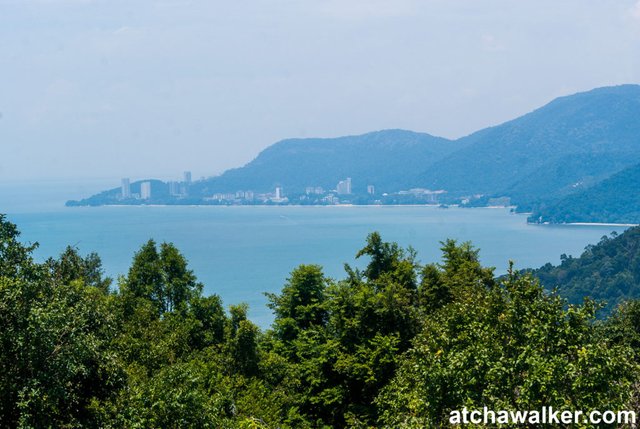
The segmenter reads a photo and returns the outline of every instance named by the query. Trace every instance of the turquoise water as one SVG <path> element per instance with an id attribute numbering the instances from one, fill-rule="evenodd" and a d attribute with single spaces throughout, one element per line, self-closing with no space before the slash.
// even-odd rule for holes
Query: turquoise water
<path id="1" fill-rule="evenodd" d="M 35 255 L 40 261 L 58 254 L 69 244 L 77 246 L 83 253 L 97 251 L 102 258 L 106 272 L 113 277 L 126 273 L 134 252 L 148 239 L 172 242 L 187 256 L 191 267 L 205 286 L 205 293 L 218 293 L 227 305 L 242 302 L 250 304 L 250 317 L 264 328 L 273 318 L 265 304 L 264 292 L 276 292 L 282 287 L 290 271 L 300 263 L 315 263 L 323 266 L 326 274 L 335 278 L 342 278 L 344 262 L 362 266 L 363 261 L 354 264 L 354 255 L 363 246 L 366 234 L 378 230 L 385 240 L 413 246 L 422 262 L 439 261 L 439 241 L 449 238 L 472 242 L 481 249 L 481 259 L 484 264 L 496 267 L 496 273 L 504 273 L 509 259 L 513 259 L 518 267 L 538 267 L 547 262 L 557 263 L 562 253 L 579 255 L 584 247 L 614 230 L 620 232 L 625 228 L 606 226 L 542 226 L 525 224 L 526 216 L 510 214 L 508 209 L 470 209 L 423 207 L 124 207 L 64 208 L 61 203 L 54 203 L 58 195 L 41 188 L 50 199 L 41 199 L 37 205 L 25 201 L 17 205 L 5 187 L 0 186 L 0 212 L 6 212 L 11 221 L 18 224 L 24 241 L 38 241 L 40 246 Z"/>

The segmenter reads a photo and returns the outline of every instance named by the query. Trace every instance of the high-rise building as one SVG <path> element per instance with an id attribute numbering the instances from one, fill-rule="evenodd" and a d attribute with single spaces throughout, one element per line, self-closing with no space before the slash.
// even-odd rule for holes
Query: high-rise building
<path id="1" fill-rule="evenodd" d="M 127 199 L 131 198 L 130 182 L 130 178 L 123 178 L 121 182 L 121 196 L 123 199 Z"/>
<path id="2" fill-rule="evenodd" d="M 375 189 L 374 185 L 368 185 L 367 188 L 367 193 L 371 195 L 374 195 L 375 193 Z"/>
<path id="3" fill-rule="evenodd" d="M 142 182 L 141 185 L 141 189 L 140 193 L 141 199 L 143 199 L 147 200 L 151 198 L 151 182 L 147 181 L 148 182 Z"/>
<path id="4" fill-rule="evenodd" d="M 347 195 L 352 193 L 351 184 L 351 178 L 348 178 L 345 180 L 340 181 L 337 185 L 336 190 L 339 195 Z"/>
<path id="5" fill-rule="evenodd" d="M 192 177 L 191 172 L 189 171 L 185 171 L 184 174 L 184 183 L 189 184 L 191 183 Z"/>
<path id="6" fill-rule="evenodd" d="M 175 181 L 171 181 L 168 183 L 169 187 L 169 194 L 172 196 L 180 196 L 181 194 L 180 183 Z"/>
<path id="7" fill-rule="evenodd" d="M 276 187 L 275 190 L 275 199 L 282 199 L 282 188 L 280 187 Z"/>

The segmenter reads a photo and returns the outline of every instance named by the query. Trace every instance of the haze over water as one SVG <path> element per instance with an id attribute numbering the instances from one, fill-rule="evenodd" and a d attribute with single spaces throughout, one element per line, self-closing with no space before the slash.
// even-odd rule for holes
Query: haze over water
<path id="1" fill-rule="evenodd" d="M 187 258 L 198 279 L 205 284 L 205 294 L 218 293 L 226 305 L 247 302 L 250 306 L 249 316 L 264 328 L 273 320 L 263 293 L 279 291 L 291 270 L 301 263 L 322 265 L 326 274 L 337 279 L 344 278 L 343 263 L 361 266 L 367 261 L 354 261 L 355 253 L 362 248 L 368 232 L 379 231 L 384 239 L 416 248 L 421 263 L 440 261 L 439 241 L 449 238 L 471 242 L 481 249 L 482 264 L 496 267 L 496 274 L 504 273 L 511 258 L 519 268 L 542 266 L 547 262 L 558 263 L 560 254 L 579 255 L 586 245 L 597 242 L 600 237 L 613 231 L 622 232 L 624 227 L 526 225 L 526 216 L 510 214 L 508 209 L 471 209 L 424 207 L 359 206 L 307 207 L 292 206 L 276 207 L 191 207 L 187 206 L 167 207 L 134 206 L 122 207 L 64 208 L 63 202 L 67 195 L 95 185 L 62 184 L 0 186 L 0 213 L 8 213 L 9 220 L 18 224 L 24 241 L 38 241 L 40 246 L 36 253 L 38 261 L 57 255 L 68 245 L 76 245 L 83 254 L 94 251 L 101 256 L 106 273 L 114 278 L 126 273 L 136 250 L 148 239 L 173 242 Z"/>

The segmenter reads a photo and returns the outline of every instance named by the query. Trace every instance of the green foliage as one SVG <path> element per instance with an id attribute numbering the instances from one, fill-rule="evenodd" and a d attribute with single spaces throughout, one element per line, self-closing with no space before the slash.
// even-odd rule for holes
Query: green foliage
<path id="1" fill-rule="evenodd" d="M 604 236 L 597 245 L 589 245 L 579 258 L 561 255 L 561 265 L 555 266 L 548 264 L 532 272 L 548 290 L 557 288 L 560 294 L 568 299 L 571 304 L 581 303 L 583 297 L 588 296 L 598 301 L 605 301 L 603 315 L 610 313 L 616 306 L 626 300 L 640 298 L 640 227 L 630 228 L 620 235 L 614 233 L 610 237 Z"/>
<path id="2" fill-rule="evenodd" d="M 266 294 L 270 302 L 268 306 L 274 311 L 276 318 L 274 325 L 274 333 L 284 344 L 288 344 L 298 337 L 299 333 L 304 330 L 323 327 L 326 323 L 327 315 L 325 305 L 327 282 L 320 267 L 316 265 L 301 265 L 292 272 L 280 295 L 274 294 Z"/>
<path id="3" fill-rule="evenodd" d="M 479 288 L 471 279 L 454 294 L 453 301 L 426 318 L 422 331 L 404 360 L 396 377 L 379 396 L 378 403 L 382 410 L 381 423 L 386 427 L 434 427 L 446 424 L 451 410 L 488 408 L 492 410 L 534 410 L 546 406 L 575 410 L 604 409 L 618 410 L 624 408 L 632 385 L 638 376 L 638 367 L 630 359 L 632 353 L 630 348 L 602 337 L 593 324 L 595 307 L 591 301 L 582 306 L 564 309 L 565 302 L 556 295 L 549 295 L 530 277 L 524 277 L 512 271 L 501 284 Z"/>
<path id="4" fill-rule="evenodd" d="M 202 348 L 216 344 L 221 344 L 224 340 L 224 333 L 226 318 L 220 297 L 216 295 L 212 295 L 207 297 L 198 297 L 192 300 L 190 309 L 193 316 L 199 324 L 199 328 L 195 334 L 193 339 L 195 347 Z"/>
<path id="5" fill-rule="evenodd" d="M 604 325 L 606 337 L 610 338 L 616 343 L 629 345 L 637 353 L 640 349 L 640 300 L 634 299 L 623 303 L 617 307 L 611 316 Z M 640 356 L 636 356 L 637 360 Z"/>
<path id="6" fill-rule="evenodd" d="M 118 427 L 137 428 L 159 427 L 164 428 L 217 428 L 231 426 L 235 412 L 231 395 L 226 386 L 215 375 L 219 369 L 200 360 L 165 366 L 148 379 L 133 379 L 129 391 L 123 391 L 123 395 L 117 405 L 116 415 L 112 417 Z"/>
<path id="7" fill-rule="evenodd" d="M 270 305 L 276 316 L 269 345 L 274 351 L 282 353 L 293 366 L 292 370 L 300 380 L 295 396 L 298 409 L 319 427 L 339 427 L 374 424 L 376 417 L 376 408 L 371 404 L 382 386 L 393 377 L 397 362 L 397 356 L 409 347 L 418 325 L 417 294 L 417 274 L 419 269 L 412 250 L 405 251 L 396 244 L 383 242 L 378 232 L 367 236 L 366 246 L 357 253 L 357 257 L 368 256 L 370 260 L 362 274 L 346 266 L 349 279 L 335 283 L 326 281 L 318 266 L 301 266 L 292 272 L 291 276 L 281 295 L 270 295 Z"/>
<path id="8" fill-rule="evenodd" d="M 429 312 L 430 312 L 439 308 L 451 301 L 452 297 L 452 294 L 449 286 L 445 284 L 438 268 L 435 264 L 427 264 L 422 270 L 421 275 L 422 279 L 418 291 L 419 306 Z"/>
<path id="9" fill-rule="evenodd" d="M 46 265 L 41 266 L 34 263 L 31 257 L 32 246 L 23 246 L 17 242 L 17 228 L 0 217 L 0 267 L 0 354 L 0 420 L 5 427 L 67 427 L 94 426 L 98 420 L 93 406 L 109 399 L 113 392 L 123 385 L 123 374 L 116 355 L 108 346 L 115 333 L 115 320 L 108 308 L 110 299 L 100 287 L 101 281 L 94 285 L 85 284 L 81 278 L 85 273 L 54 269 L 52 273 Z M 64 267 L 69 254 L 68 250 L 53 266 Z M 99 261 L 90 255 L 86 260 L 93 261 L 99 267 Z"/>
<path id="10" fill-rule="evenodd" d="M 143 299 L 152 302 L 155 306 L 159 315 L 174 311 L 184 311 L 192 300 L 200 295 L 203 286 L 195 280 L 196 278 L 192 271 L 187 269 L 187 262 L 172 243 L 162 243 L 158 252 L 155 240 L 149 240 L 136 254 L 126 279 L 120 286 L 123 295 L 131 300 L 130 305 L 134 305 L 135 299 Z"/>
<path id="11" fill-rule="evenodd" d="M 511 196 L 516 204 L 531 207 L 536 201 L 547 201 L 581 189 L 637 163 L 639 153 L 638 138 L 640 131 L 640 85 L 621 85 L 601 88 L 556 99 L 539 109 L 501 125 L 484 129 L 458 140 L 461 148 L 436 164 L 426 168 L 419 185 L 433 189 L 444 189 L 455 195 L 486 194 L 500 196 Z"/>
<path id="12" fill-rule="evenodd" d="M 640 195 L 637 191 L 640 186 L 640 165 L 634 165 L 586 189 L 545 205 L 540 205 L 527 220 L 531 222 L 569 223 L 582 222 L 628 223 L 640 224 Z"/>
<path id="13" fill-rule="evenodd" d="M 8 277 L 26 277 L 31 278 L 34 274 L 34 263 L 30 254 L 37 248 L 38 244 L 24 245 L 19 240 L 19 232 L 16 225 L 6 220 L 6 216 L 0 213 L 0 275 Z"/>
<path id="14" fill-rule="evenodd" d="M 51 258 L 47 262 L 54 277 L 58 283 L 66 284 L 76 280 L 80 281 L 89 286 L 95 287 L 101 290 L 105 293 L 109 293 L 112 280 L 109 278 L 103 278 L 103 273 L 101 258 L 95 253 L 91 253 L 83 258 L 74 247 L 68 246 L 58 259 Z"/>
<path id="15" fill-rule="evenodd" d="M 251 376 L 257 373 L 259 361 L 258 352 L 258 337 L 259 331 L 257 327 L 247 319 L 247 305 L 237 305 L 230 307 L 231 318 L 229 322 L 227 337 L 228 337 L 231 362 L 230 367 L 236 372 L 244 375 Z"/>
<path id="16" fill-rule="evenodd" d="M 372 233 L 356 256 L 369 258 L 363 271 L 346 266 L 346 278 L 337 281 L 326 278 L 318 265 L 302 265 L 293 270 L 279 294 L 267 294 L 276 319 L 265 333 L 248 320 L 246 304 L 232 305 L 226 313 L 218 296 L 202 297 L 201 286 L 174 245 L 149 241 L 135 254 L 128 275 L 120 279 L 118 291 L 110 291 L 97 254 L 83 256 L 69 246 L 60 257 L 38 264 L 30 257 L 33 247 L 20 244 L 16 227 L 0 217 L 0 380 L 0 423 L 8 427 L 203 428 L 250 428 L 435 427 L 446 422 L 448 410 L 466 407 L 531 410 L 544 405 L 574 409 L 619 409 L 640 403 L 638 363 L 640 348 L 640 305 L 634 300 L 620 306 L 606 322 L 594 323 L 597 306 L 591 300 L 580 306 L 568 306 L 558 295 L 546 293 L 531 277 L 511 271 L 505 279 L 495 280 L 492 269 L 480 265 L 477 248 L 450 240 L 442 242 L 442 263 L 419 265 L 414 251 L 383 241 L 378 233 Z M 633 254 L 635 230 L 624 239 L 609 239 L 590 250 L 590 264 L 603 263 L 610 266 L 601 278 L 614 277 L 620 260 L 609 244 Z"/>

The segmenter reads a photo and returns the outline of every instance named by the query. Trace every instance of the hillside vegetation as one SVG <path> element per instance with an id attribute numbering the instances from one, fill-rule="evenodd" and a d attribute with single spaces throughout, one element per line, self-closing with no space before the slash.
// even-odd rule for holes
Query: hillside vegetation
<path id="1" fill-rule="evenodd" d="M 640 227 L 633 227 L 619 235 L 614 234 L 610 237 L 605 236 L 598 244 L 588 246 L 580 257 L 562 255 L 560 265 L 556 266 L 549 264 L 531 272 L 546 288 L 551 289 L 557 288 L 559 293 L 568 299 L 571 304 L 580 304 L 585 296 L 606 303 L 605 313 L 610 313 L 618 305 L 627 300 L 640 298 Z"/>
<path id="2" fill-rule="evenodd" d="M 434 168 L 426 170 L 421 182 L 423 186 L 441 188 L 457 194 L 501 194 L 517 197 L 516 204 L 526 204 L 535 199 L 547 199 L 573 184 L 590 184 L 591 179 L 610 175 L 618 171 L 623 165 L 629 166 L 636 162 L 640 153 L 640 85 L 623 85 L 614 87 L 607 87 L 559 98 L 528 114 L 498 126 L 482 130 L 460 140 L 464 147 L 439 162 Z M 589 157 L 588 163 L 572 162 L 575 156 L 577 161 Z M 561 168 L 568 162 L 568 169 Z"/>
<path id="3" fill-rule="evenodd" d="M 603 323 L 594 323 L 597 306 L 591 301 L 567 308 L 563 298 L 546 292 L 531 276 L 511 270 L 503 279 L 495 279 L 492 269 L 480 266 L 476 248 L 450 240 L 442 243 L 442 263 L 419 265 L 414 251 L 383 241 L 377 233 L 370 234 L 357 256 L 368 260 L 362 271 L 347 266 L 344 279 L 328 279 L 318 265 L 301 265 L 292 271 L 280 293 L 268 295 L 275 319 L 271 328 L 263 332 L 246 317 L 246 306 L 239 304 L 224 308 L 218 295 L 203 296 L 203 288 L 179 251 L 171 243 L 146 242 L 134 256 L 128 273 L 119 279 L 117 289 L 103 275 L 98 255 L 83 256 L 70 247 L 58 258 L 39 263 L 32 258 L 33 247 L 21 244 L 17 228 L 0 215 L 0 421 L 6 427 L 195 428 L 284 428 L 447 427 L 449 412 L 462 409 L 533 410 L 549 405 L 570 410 L 634 410 L 640 387 L 640 305 L 636 300 L 625 304 Z"/>
<path id="4" fill-rule="evenodd" d="M 326 189 L 334 189 L 339 180 L 352 176 L 354 184 L 354 192 L 366 193 L 366 185 L 373 184 L 382 192 L 389 192 L 414 187 L 418 175 L 461 146 L 456 142 L 422 133 L 400 130 L 385 130 L 357 136 L 321 139 L 316 138 L 283 140 L 265 149 L 252 161 L 242 168 L 229 170 L 221 175 L 196 185 L 194 191 L 206 194 L 217 192 L 233 192 L 240 189 L 250 189 L 263 192 L 272 190 L 276 186 L 281 186 L 292 192 L 303 192 L 306 186 L 320 186 Z"/>
<path id="5" fill-rule="evenodd" d="M 640 175 L 640 163 L 624 170 L 587 189 L 569 195 L 557 201 L 539 205 L 529 218 L 529 222 L 571 223 L 584 222 L 627 223 L 640 224 Z"/>

